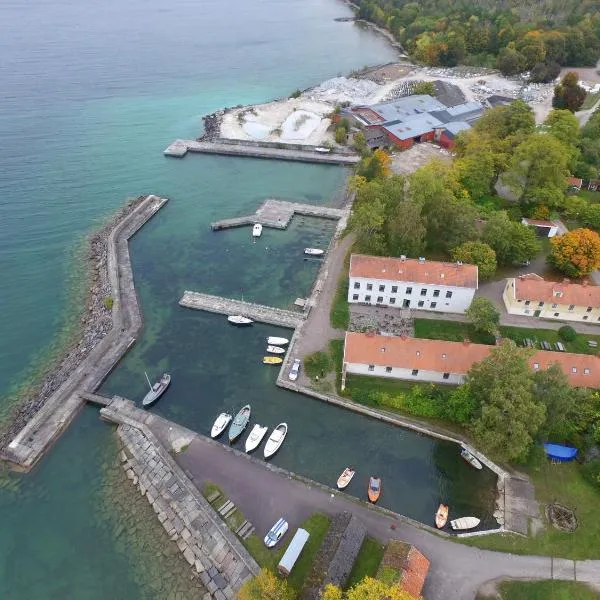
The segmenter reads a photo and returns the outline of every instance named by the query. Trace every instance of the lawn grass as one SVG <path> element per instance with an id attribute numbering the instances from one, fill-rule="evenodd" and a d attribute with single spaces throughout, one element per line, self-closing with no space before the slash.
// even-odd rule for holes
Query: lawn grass
<path id="1" fill-rule="evenodd" d="M 347 330 L 349 325 L 350 317 L 348 301 L 347 297 L 348 291 L 349 280 L 348 276 L 344 276 L 339 280 L 334 298 L 332 303 L 330 315 L 330 323 L 333 328 Z M 347 269 L 344 267 L 344 273 L 347 273 Z"/>
<path id="2" fill-rule="evenodd" d="M 208 498 L 213 492 L 218 491 L 221 495 L 217 500 L 224 498 L 223 502 L 228 499 L 224 494 L 223 490 L 218 486 L 212 482 L 206 480 L 202 489 L 202 493 L 205 498 Z"/>
<path id="3" fill-rule="evenodd" d="M 600 593 L 593 590 L 586 585 L 578 582 L 566 581 L 550 580 L 548 581 L 503 581 L 498 587 L 501 600 L 600 600 Z M 479 595 L 476 600 L 496 600 L 497 596 L 488 597 Z"/>
<path id="4" fill-rule="evenodd" d="M 301 589 L 312 565 L 316 554 L 321 545 L 330 525 L 330 518 L 320 513 L 315 513 L 299 526 L 309 532 L 310 536 L 300 556 L 287 580 L 290 587 L 298 593 Z M 251 536 L 242 542 L 259 565 L 277 574 L 277 566 L 289 544 L 295 532 L 287 532 L 287 543 L 272 549 L 266 548 L 262 539 L 255 535 Z"/>
<path id="5" fill-rule="evenodd" d="M 461 341 L 466 338 L 475 343 L 493 344 L 494 339 L 490 336 L 476 332 L 471 324 L 462 322 L 425 319 L 414 319 L 415 337 L 430 339 L 437 339 L 453 341 Z M 594 340 L 600 343 L 600 335 L 578 334 L 573 342 L 563 342 L 559 336 L 557 330 L 548 329 L 526 328 L 507 326 L 500 326 L 500 333 L 505 338 L 511 339 L 521 346 L 525 338 L 540 341 L 544 340 L 552 344 L 558 341 L 562 341 L 567 352 L 582 354 L 596 354 L 597 349 L 591 348 L 587 345 L 587 340 Z M 541 349 L 538 343 L 537 347 Z"/>
<path id="6" fill-rule="evenodd" d="M 375 577 L 385 549 L 385 546 L 373 538 L 366 537 L 362 544 L 349 577 L 346 587 L 348 589 L 363 580 L 366 576 Z"/>
<path id="7" fill-rule="evenodd" d="M 595 93 L 588 93 L 585 98 L 580 109 L 578 110 L 587 110 L 592 108 L 600 99 L 600 91 Z"/>
<path id="8" fill-rule="evenodd" d="M 545 523 L 544 529 L 535 536 L 525 537 L 512 534 L 497 534 L 472 538 L 460 539 L 460 543 L 493 550 L 523 554 L 537 554 L 575 559 L 598 558 L 598 541 L 600 537 L 600 520 L 598 514 L 600 503 L 600 492 L 583 478 L 580 466 L 576 462 L 555 464 L 545 461 L 540 468 L 526 470 L 535 486 L 537 500 L 543 505 L 556 501 L 574 510 L 578 521 L 578 528 L 572 533 L 563 532 L 553 528 Z"/>
<path id="9" fill-rule="evenodd" d="M 581 191 L 577 192 L 577 196 L 585 199 L 592 203 L 600 203 L 600 191 L 594 191 L 582 189 Z"/>

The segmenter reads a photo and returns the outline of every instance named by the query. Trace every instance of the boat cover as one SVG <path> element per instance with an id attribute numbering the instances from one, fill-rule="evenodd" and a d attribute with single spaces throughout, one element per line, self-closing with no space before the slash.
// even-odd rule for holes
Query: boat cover
<path id="1" fill-rule="evenodd" d="M 548 457 L 555 460 L 562 461 L 569 461 L 574 459 L 578 451 L 577 448 L 556 444 L 544 443 L 544 448 Z"/>

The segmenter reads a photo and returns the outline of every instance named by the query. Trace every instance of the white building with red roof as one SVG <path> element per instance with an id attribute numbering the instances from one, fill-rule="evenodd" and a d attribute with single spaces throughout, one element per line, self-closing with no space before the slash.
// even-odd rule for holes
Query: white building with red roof
<path id="1" fill-rule="evenodd" d="M 516 278 L 509 278 L 504 289 L 503 298 L 506 310 L 510 314 L 562 321 L 587 322 L 591 324 L 600 324 L 600 287 L 585 283 L 581 284 L 570 283 L 567 279 L 563 282 L 546 281 L 536 274 L 529 274 Z"/>
<path id="2" fill-rule="evenodd" d="M 418 259 L 381 257 L 353 254 L 350 260 L 348 302 L 364 304 L 448 313 L 464 313 L 471 303 L 478 286 L 478 269 L 476 265 L 430 261 L 423 258 Z"/>

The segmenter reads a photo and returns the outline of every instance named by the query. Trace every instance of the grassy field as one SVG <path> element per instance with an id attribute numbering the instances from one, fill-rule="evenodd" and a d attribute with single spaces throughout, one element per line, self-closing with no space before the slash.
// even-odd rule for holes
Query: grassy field
<path id="1" fill-rule="evenodd" d="M 309 532 L 310 537 L 303 550 L 287 581 L 291 588 L 297 592 L 301 590 L 306 577 L 312 566 L 313 560 L 330 526 L 330 519 L 324 515 L 316 513 L 303 522 L 300 526 Z M 268 569 L 275 573 L 278 564 L 292 538 L 292 533 L 288 532 L 286 541 L 282 546 L 271 549 L 266 548 L 262 539 L 254 535 L 243 542 L 246 547 L 260 566 Z"/>
<path id="2" fill-rule="evenodd" d="M 600 600 L 600 593 L 581 583 L 575 582 L 555 581 L 505 581 L 498 585 L 500 596 L 485 596 L 479 595 L 476 600 L 496 600 L 499 598 L 502 600 Z"/>
<path id="3" fill-rule="evenodd" d="M 380 563 L 384 553 L 385 547 L 376 540 L 367 536 L 362 545 L 349 577 L 346 589 L 350 588 L 361 581 L 365 576 L 375 577 Z"/>
<path id="4" fill-rule="evenodd" d="M 460 322 L 423 319 L 414 319 L 415 337 L 430 339 L 439 339 L 453 341 L 461 341 L 466 338 L 475 343 L 483 343 L 492 344 L 494 340 L 491 336 L 479 333 L 474 330 L 471 324 Z M 556 330 L 548 329 L 521 328 L 517 327 L 501 326 L 499 331 L 503 337 L 514 340 L 518 345 L 522 345 L 522 341 L 526 338 L 539 341 L 544 340 L 552 344 L 561 340 Z M 582 354 L 595 354 L 597 349 L 590 348 L 587 344 L 587 340 L 594 340 L 600 343 L 600 336 L 578 334 L 573 342 L 563 342 L 567 351 Z M 541 349 L 538 343 L 537 348 Z"/>
<path id="5" fill-rule="evenodd" d="M 562 532 L 545 524 L 544 529 L 534 537 L 525 537 L 509 534 L 484 536 L 461 540 L 461 543 L 488 549 L 523 554 L 538 554 L 575 559 L 598 558 L 600 554 L 598 543 L 600 536 L 600 520 L 598 516 L 600 505 L 600 493 L 583 479 L 579 465 L 575 463 L 552 464 L 545 461 L 542 466 L 535 470 L 527 470 L 535 486 L 537 500 L 542 504 L 556 501 L 574 510 L 578 521 L 578 528 L 572 533 Z"/>
<path id="6" fill-rule="evenodd" d="M 346 330 L 348 328 L 350 319 L 348 302 L 347 297 L 349 281 L 349 277 L 345 276 L 340 279 L 338 284 L 331 308 L 330 317 L 330 323 L 333 328 Z M 346 268 L 344 272 L 348 272 Z"/>
<path id="7" fill-rule="evenodd" d="M 580 110 L 584 110 L 591 109 L 600 99 L 600 91 L 595 93 L 588 93 L 585 98 Z"/>

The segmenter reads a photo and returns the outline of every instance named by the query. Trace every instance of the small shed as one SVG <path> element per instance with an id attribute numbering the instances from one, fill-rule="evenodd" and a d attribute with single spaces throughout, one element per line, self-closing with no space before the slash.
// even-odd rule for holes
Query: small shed
<path id="1" fill-rule="evenodd" d="M 573 460 L 578 452 L 577 448 L 556 444 L 544 443 L 544 448 L 546 453 L 548 457 L 554 461 L 563 462 L 567 462 Z"/>
<path id="2" fill-rule="evenodd" d="M 293 568 L 303 549 L 310 536 L 310 535 L 306 530 L 299 528 L 288 546 L 277 567 L 279 573 L 287 577 Z"/>
<path id="3" fill-rule="evenodd" d="M 549 238 L 554 237 L 558 233 L 559 227 L 557 223 L 553 221 L 543 220 L 539 220 L 526 218 L 522 218 L 521 222 L 523 225 L 530 226 L 534 227 L 539 234 L 545 237 L 547 236 Z"/>

